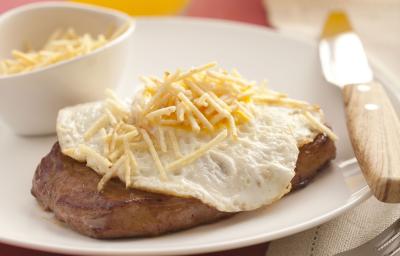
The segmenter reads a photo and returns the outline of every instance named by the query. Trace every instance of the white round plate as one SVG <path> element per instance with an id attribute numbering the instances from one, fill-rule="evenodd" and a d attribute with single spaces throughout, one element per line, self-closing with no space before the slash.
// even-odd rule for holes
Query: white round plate
<path id="1" fill-rule="evenodd" d="M 325 112 L 327 120 L 341 139 L 337 143 L 337 159 L 304 189 L 291 193 L 275 204 L 256 211 L 238 214 L 232 218 L 184 231 L 153 238 L 110 240 L 97 240 L 82 236 L 56 221 L 51 214 L 43 211 L 30 194 L 31 182 L 35 169 L 40 160 L 50 149 L 56 137 L 17 137 L 0 122 L 0 158 L 1 168 L 0 191 L 0 241 L 19 246 L 55 252 L 76 254 L 117 255 L 174 255 L 207 252 L 235 248 L 268 241 L 293 234 L 325 222 L 353 207 L 371 195 L 354 159 L 346 130 L 340 90 L 324 82 L 320 69 L 316 43 L 298 39 L 260 27 L 240 23 L 181 18 L 138 19 L 134 45 L 134 57 L 130 73 L 135 79 L 120 86 L 118 92 L 122 95 L 130 95 L 135 89 L 139 75 L 161 75 L 165 69 L 186 68 L 215 60 L 228 69 L 235 67 L 246 77 L 252 80 L 260 80 L 267 78 L 271 87 L 279 91 L 288 92 L 291 97 L 319 104 Z"/>

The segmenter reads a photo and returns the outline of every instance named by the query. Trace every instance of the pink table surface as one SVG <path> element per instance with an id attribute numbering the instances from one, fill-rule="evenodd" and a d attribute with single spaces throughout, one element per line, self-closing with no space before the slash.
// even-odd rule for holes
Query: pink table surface
<path id="1" fill-rule="evenodd" d="M 186 16 L 201 17 L 205 17 L 238 21 L 251 23 L 261 25 L 270 26 L 267 20 L 266 13 L 262 5 L 262 0 L 192 0 L 182 15 Z M 204 254 L 200 254 L 203 256 L 243 256 L 247 255 L 256 256 L 264 256 L 268 247 L 268 243 L 233 250 Z M 0 243 L 0 256 L 30 256 L 34 255 L 47 256 L 63 256 L 63 254 L 50 253 L 22 248 L 8 245 Z M 12 8 L 31 2 L 36 2 L 39 0 L 0 0 L 0 13 L 4 12 Z"/>

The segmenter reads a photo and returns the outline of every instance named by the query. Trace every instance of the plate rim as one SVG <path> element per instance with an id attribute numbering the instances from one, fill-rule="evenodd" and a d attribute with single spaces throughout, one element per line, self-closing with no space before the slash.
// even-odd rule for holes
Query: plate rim
<path id="1" fill-rule="evenodd" d="M 161 248 L 153 250 L 154 248 L 134 250 L 118 250 L 118 248 L 102 248 L 101 251 L 88 248 L 78 248 L 70 246 L 56 246 L 40 243 L 22 241 L 18 239 L 4 237 L 0 235 L 0 242 L 5 244 L 24 248 L 50 252 L 68 254 L 95 255 L 175 255 L 205 253 L 238 248 L 266 242 L 298 233 L 326 222 L 340 215 L 363 202 L 372 195 L 367 185 L 352 195 L 350 200 L 343 205 L 329 212 L 302 223 L 281 230 L 272 235 L 268 234 L 260 234 L 248 237 L 196 246 L 168 248 L 168 252 Z M 199 17 L 170 17 L 146 17 L 134 18 L 138 23 L 147 21 L 156 22 L 181 22 L 193 24 L 209 25 L 239 29 L 250 29 L 259 33 L 266 33 L 272 35 L 278 35 L 288 39 L 302 42 L 314 46 L 318 43 L 307 36 L 296 34 L 292 34 L 288 32 L 275 30 L 261 25 L 251 24 L 245 22 Z M 387 69 L 384 64 L 373 58 L 369 58 L 377 79 L 382 80 L 385 87 L 392 91 L 399 93 L 396 97 L 400 102 L 400 90 L 396 89 L 392 84 L 396 84 L 397 80 Z"/>
<path id="2" fill-rule="evenodd" d="M 142 249 L 131 251 L 114 249 L 102 248 L 101 251 L 84 248 L 79 249 L 69 246 L 54 246 L 46 244 L 41 244 L 29 242 L 23 242 L 17 239 L 11 239 L 0 237 L 0 242 L 10 245 L 28 249 L 31 249 L 55 253 L 61 253 L 71 255 L 79 254 L 82 255 L 91 255 L 95 254 L 104 256 L 109 255 L 119 255 L 123 256 L 134 255 L 150 256 L 155 255 L 189 255 L 203 253 L 215 252 L 239 248 L 267 242 L 292 235 L 324 223 L 338 216 L 355 207 L 369 198 L 372 194 L 368 187 L 364 187 L 360 191 L 356 192 L 356 198 L 342 206 L 332 211 L 308 221 L 282 230 L 267 238 L 265 234 L 221 242 L 199 246 L 169 248 L 167 252 L 165 249 Z"/>

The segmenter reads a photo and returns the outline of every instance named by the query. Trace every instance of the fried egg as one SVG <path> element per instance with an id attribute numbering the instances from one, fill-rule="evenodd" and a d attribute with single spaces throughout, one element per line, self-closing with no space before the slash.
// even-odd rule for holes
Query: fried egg
<path id="1" fill-rule="evenodd" d="M 122 170 L 116 170 L 116 176 L 123 182 L 133 188 L 175 196 L 195 198 L 212 207 L 225 212 L 236 212 L 253 210 L 272 203 L 280 198 L 290 191 L 291 185 L 290 181 L 294 176 L 300 146 L 313 140 L 317 135 L 305 118 L 294 109 L 276 106 L 256 105 L 256 117 L 245 124 L 239 126 L 237 139 L 227 138 L 215 147 L 208 151 L 195 161 L 178 170 L 166 172 L 167 178 L 163 179 L 160 175 L 148 149 L 138 147 L 133 149 L 138 168 L 135 173 L 127 177 Z M 105 101 L 101 101 L 64 108 L 59 113 L 57 123 L 57 135 L 63 153 L 85 163 L 100 175 L 104 174 L 96 161 L 89 156 L 78 155 L 80 145 L 85 145 L 101 155 L 104 148 L 104 131 L 98 133 L 89 141 L 84 140 L 84 134 L 105 112 Z M 210 141 L 214 136 L 210 134 L 197 134 L 181 129 L 175 131 L 181 154 L 186 155 Z M 159 152 L 160 163 L 167 164 L 177 159 L 173 149 L 166 152 Z M 312 113 L 316 119 L 323 120 L 322 112 Z M 131 179 L 128 184 L 127 178 Z"/>

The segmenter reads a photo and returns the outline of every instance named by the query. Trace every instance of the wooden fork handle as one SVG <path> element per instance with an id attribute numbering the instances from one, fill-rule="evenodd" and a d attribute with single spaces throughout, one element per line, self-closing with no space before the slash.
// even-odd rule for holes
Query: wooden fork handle
<path id="1" fill-rule="evenodd" d="M 347 122 L 347 126 L 355 155 L 366 180 L 376 198 L 383 202 L 400 203 L 400 123 L 397 115 L 382 85 L 376 81 L 366 84 L 347 85 L 343 89 L 343 93 Z"/>

